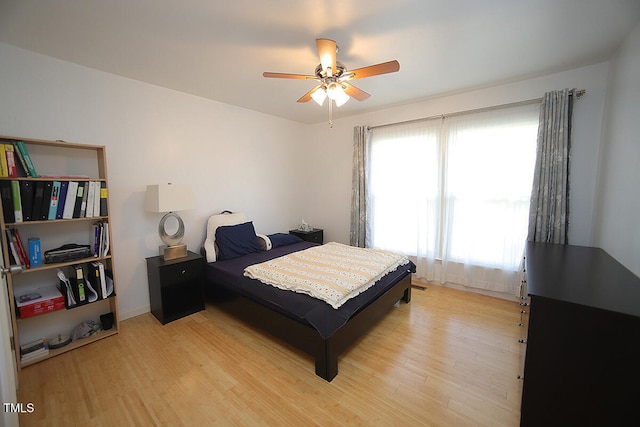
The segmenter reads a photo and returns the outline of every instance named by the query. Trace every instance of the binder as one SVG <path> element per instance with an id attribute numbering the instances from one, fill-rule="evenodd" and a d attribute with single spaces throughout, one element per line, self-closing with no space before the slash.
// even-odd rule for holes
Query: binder
<path id="1" fill-rule="evenodd" d="M 57 210 L 58 206 L 61 184 L 59 181 L 53 181 L 48 213 L 47 219 L 52 220 L 56 219 Z"/>
<path id="2" fill-rule="evenodd" d="M 67 181 L 60 181 L 60 189 L 57 206 L 55 219 L 63 219 L 63 214 L 66 198 L 69 182 Z"/>
<path id="3" fill-rule="evenodd" d="M 100 183 L 100 195 L 99 210 L 100 216 L 108 216 L 108 212 L 107 201 L 108 193 L 106 183 L 107 182 L 103 181 L 101 182 Z"/>
<path id="4" fill-rule="evenodd" d="M 74 292 L 77 296 L 78 304 L 83 304 L 87 302 L 86 288 L 86 284 L 83 270 L 81 265 L 75 265 L 74 268 L 75 270 L 76 280 Z"/>
<path id="5" fill-rule="evenodd" d="M 73 218 L 73 213 L 77 196 L 78 182 L 76 181 L 71 181 L 68 183 L 68 187 L 63 210 L 62 219 L 69 219 Z"/>
<path id="6" fill-rule="evenodd" d="M 13 208 L 12 185 L 10 181 L 2 180 L 4 181 L 0 181 L 0 196 L 2 200 L 3 212 L 4 220 L 5 224 L 15 222 L 15 216 Z"/>
<path id="7" fill-rule="evenodd" d="M 53 181 L 45 181 L 44 183 L 43 198 L 41 210 L 40 215 L 40 220 L 47 220 L 50 207 L 50 203 L 53 190 Z"/>
<path id="8" fill-rule="evenodd" d="M 98 216 L 100 216 L 100 211 L 101 189 L 101 185 L 99 181 L 95 181 L 94 184 L 94 202 L 93 215 L 97 217 Z"/>
<path id="9" fill-rule="evenodd" d="M 91 182 L 85 182 L 84 184 L 84 188 L 81 207 L 80 214 L 80 218 L 86 217 L 86 210 L 87 206 L 90 183 Z"/>
<path id="10" fill-rule="evenodd" d="M 41 218 L 42 205 L 43 201 L 45 185 L 46 183 L 43 181 L 36 181 L 35 185 L 32 209 L 31 214 L 31 220 L 40 220 Z"/>
<path id="11" fill-rule="evenodd" d="M 22 201 L 21 202 L 20 186 L 19 181 L 11 181 L 12 194 L 14 215 L 14 222 L 23 222 Z"/>
<path id="12" fill-rule="evenodd" d="M 109 295 L 107 288 L 106 275 L 104 265 L 102 262 L 97 261 L 91 263 L 90 273 L 95 287 L 99 291 L 101 299 L 106 299 Z"/>
<path id="13" fill-rule="evenodd" d="M 34 183 L 31 181 L 19 181 L 20 185 L 21 201 L 23 216 L 23 221 L 30 221 L 34 219 L 32 216 L 33 214 L 34 190 Z"/>
<path id="14" fill-rule="evenodd" d="M 78 185 L 74 207 L 72 218 L 80 218 L 81 216 L 81 212 L 83 196 L 84 195 L 86 182 L 79 182 Z"/>
<path id="15" fill-rule="evenodd" d="M 85 217 L 93 217 L 94 215 L 95 193 L 95 181 L 89 181 L 88 184 L 89 184 L 88 189 Z"/>

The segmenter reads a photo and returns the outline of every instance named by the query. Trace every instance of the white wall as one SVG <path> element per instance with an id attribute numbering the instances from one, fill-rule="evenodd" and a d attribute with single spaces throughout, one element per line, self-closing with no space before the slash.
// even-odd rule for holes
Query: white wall
<path id="1" fill-rule="evenodd" d="M 180 213 L 187 227 L 185 240 L 190 250 L 198 251 L 203 238 L 206 217 L 225 209 L 244 212 L 253 219 L 258 232 L 269 233 L 287 230 L 297 224 L 302 214 L 299 197 L 301 186 L 298 179 L 302 166 L 298 159 L 304 154 L 303 139 L 305 126 L 263 114 L 119 77 L 36 54 L 0 43 L 0 134 L 28 138 L 61 140 L 107 146 L 110 207 L 112 218 L 115 272 L 118 283 L 120 315 L 123 319 L 149 310 L 145 257 L 157 255 L 160 242 L 156 227 L 162 215 L 143 212 L 144 192 L 147 184 L 169 182 L 191 184 L 196 195 L 196 210 Z"/>
<path id="2" fill-rule="evenodd" d="M 304 125 L 88 69 L 0 43 L 0 134 L 103 145 L 107 147 L 116 272 L 119 288 L 119 308 L 122 319 L 149 310 L 145 257 L 156 255 L 159 242 L 156 230 L 160 216 L 143 212 L 144 189 L 148 183 L 171 182 L 192 184 L 197 196 L 197 209 L 183 214 L 187 229 L 186 242 L 191 250 L 199 249 L 207 216 L 224 209 L 247 212 L 254 220 L 258 232 L 286 231 L 302 219 L 325 230 L 325 241 L 349 242 L 352 142 L 353 126 L 371 126 L 537 98 L 549 90 L 575 87 L 588 93 L 575 104 L 571 191 L 570 243 L 584 245 L 600 243 L 625 264 L 637 262 L 640 244 L 637 231 L 624 235 L 639 213 L 638 199 L 626 202 L 621 195 L 638 193 L 624 177 L 616 175 L 615 170 L 633 170 L 629 182 L 638 183 L 637 107 L 638 103 L 638 31 L 637 27 L 615 62 L 613 109 L 623 118 L 627 107 L 632 110 L 631 118 L 613 120 L 607 128 L 607 144 L 613 144 L 613 148 L 604 147 L 600 170 L 603 200 L 595 200 L 602 125 L 609 68 L 608 62 L 537 78 L 410 104 L 334 121 L 332 130 L 326 123 Z M 609 206 L 596 224 L 594 215 L 596 202 Z M 631 206 L 618 222 L 616 206 Z M 622 184 L 625 193 L 616 193 Z"/>
<path id="3" fill-rule="evenodd" d="M 640 193 L 638 187 L 640 183 L 640 23 L 638 23 L 618 51 L 612 61 L 605 127 L 603 139 L 601 160 L 599 170 L 598 206 L 595 227 L 596 243 L 633 272 L 640 277 Z"/>
<path id="4" fill-rule="evenodd" d="M 586 89 L 586 94 L 574 104 L 574 127 L 571 170 L 571 209 L 569 239 L 571 244 L 584 245 L 593 245 L 593 216 L 597 166 L 607 81 L 608 62 L 523 81 L 511 83 L 455 95 L 433 99 L 334 121 L 332 130 L 327 124 L 311 125 L 310 140 L 307 145 L 309 158 L 313 158 L 313 170 L 306 170 L 306 185 L 317 190 L 309 197 L 304 214 L 312 224 L 325 230 L 325 239 L 348 243 L 349 233 L 353 131 L 354 126 L 363 125 L 373 126 L 504 104 L 542 97 L 546 91 L 568 88 Z"/>

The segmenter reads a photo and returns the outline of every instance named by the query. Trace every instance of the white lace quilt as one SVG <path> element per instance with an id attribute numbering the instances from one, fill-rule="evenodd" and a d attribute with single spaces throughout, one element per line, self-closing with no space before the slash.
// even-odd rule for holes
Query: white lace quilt
<path id="1" fill-rule="evenodd" d="M 337 309 L 349 299 L 365 291 L 384 275 L 409 262 L 407 256 L 383 250 L 359 248 L 332 242 L 250 266 L 245 269 L 244 275 L 281 289 L 304 293 L 324 301 Z"/>

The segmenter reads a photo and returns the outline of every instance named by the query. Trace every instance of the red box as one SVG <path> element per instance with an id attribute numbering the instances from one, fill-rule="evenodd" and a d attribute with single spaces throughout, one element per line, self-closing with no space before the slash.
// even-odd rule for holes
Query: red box
<path id="1" fill-rule="evenodd" d="M 16 304 L 19 315 L 22 319 L 58 310 L 65 308 L 64 297 L 54 284 L 49 286 L 45 286 L 35 289 L 28 290 L 15 295 Z"/>

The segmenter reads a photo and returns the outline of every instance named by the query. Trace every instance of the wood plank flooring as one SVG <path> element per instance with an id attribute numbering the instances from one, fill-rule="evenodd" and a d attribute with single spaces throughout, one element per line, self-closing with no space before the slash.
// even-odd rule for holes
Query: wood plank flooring
<path id="1" fill-rule="evenodd" d="M 163 326 L 149 313 L 121 322 L 122 333 L 23 369 L 20 374 L 19 402 L 34 404 L 35 412 L 20 415 L 20 426 L 191 426 L 195 425 L 398 426 L 518 426 L 522 382 L 516 378 L 521 368 L 522 346 L 516 342 L 521 335 L 518 303 L 430 285 L 426 291 L 413 290 L 411 304 L 399 304 L 366 335 L 339 359 L 339 374 L 330 384 L 315 375 L 313 360 L 308 356 L 249 327 L 208 304 L 206 310 Z"/>

